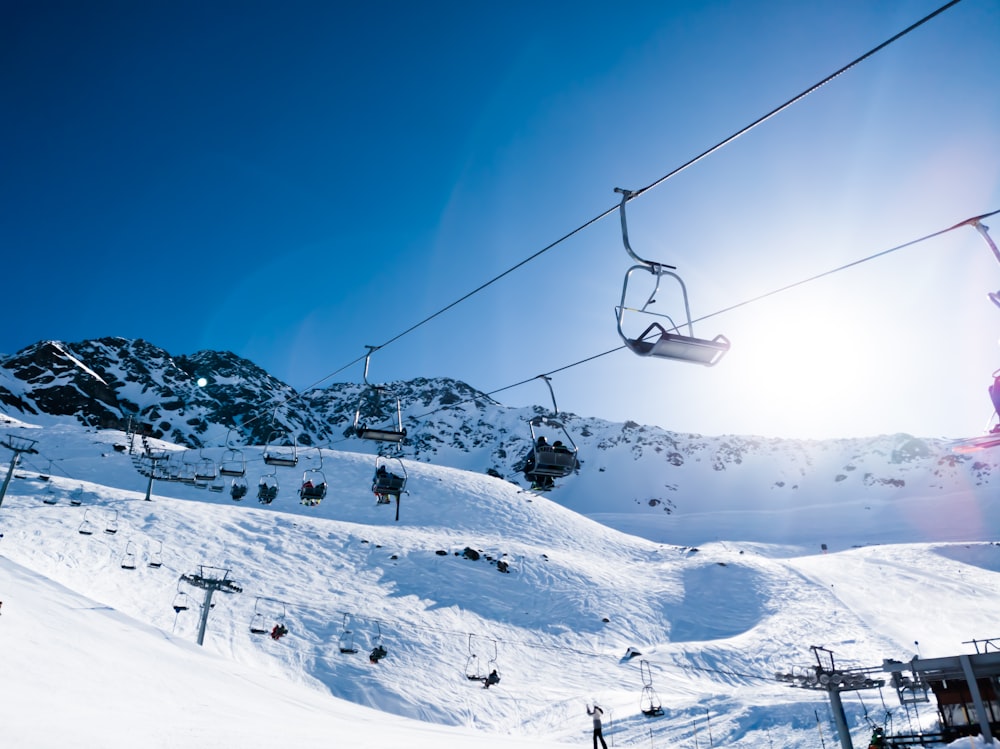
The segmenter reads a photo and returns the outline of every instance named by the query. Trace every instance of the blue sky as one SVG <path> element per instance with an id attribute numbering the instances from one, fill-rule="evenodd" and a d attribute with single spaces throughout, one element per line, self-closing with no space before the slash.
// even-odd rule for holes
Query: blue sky
<path id="1" fill-rule="evenodd" d="M 615 205 L 614 187 L 645 187 L 939 7 L 943 2 L 537 2 L 531 3 L 7 2 L 0 5 L 0 83 L 6 115 L 0 119 L 0 243 L 4 247 L 2 353 L 42 340 L 139 336 L 177 355 L 208 348 L 235 351 L 300 389 L 328 376 Z M 631 238 L 639 254 L 679 266 L 696 319 L 1000 207 L 1000 8 L 991 0 L 965 0 L 767 122 L 629 204 Z M 734 349 L 714 368 L 646 360 L 621 351 L 552 376 L 561 410 L 653 424 L 680 431 L 799 437 L 861 436 L 898 431 L 955 438 L 981 432 L 991 413 L 986 387 L 1000 360 L 1000 312 L 985 295 L 1000 288 L 1000 267 L 974 229 L 966 228 L 696 324 L 697 335 L 730 337 Z M 372 381 L 450 375 L 490 392 L 617 347 L 614 313 L 627 267 L 617 216 L 612 214 L 373 355 Z M 548 391 L 538 382 L 498 393 L 510 405 L 548 402 Z M 360 362 L 333 380 L 361 380 Z"/>

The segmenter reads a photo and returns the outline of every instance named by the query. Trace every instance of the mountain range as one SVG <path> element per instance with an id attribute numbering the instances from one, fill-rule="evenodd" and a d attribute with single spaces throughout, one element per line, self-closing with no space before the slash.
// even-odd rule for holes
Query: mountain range
<path id="1" fill-rule="evenodd" d="M 797 509 L 799 540 L 822 544 L 823 514 L 809 508 L 836 503 L 858 508 L 858 536 L 867 542 L 892 536 L 892 526 L 864 510 L 867 499 L 882 498 L 918 502 L 960 492 L 983 499 L 996 495 L 1000 474 L 998 451 L 955 453 L 951 441 L 900 434 L 828 440 L 783 439 L 733 435 L 709 436 L 679 432 L 634 421 L 616 423 L 566 412 L 555 414 L 546 406 L 510 408 L 463 382 L 445 378 L 423 378 L 386 384 L 338 383 L 300 393 L 254 364 L 229 352 L 204 351 L 176 356 L 141 339 L 105 338 L 74 343 L 43 341 L 0 359 L 0 408 L 18 417 L 58 417 L 92 427 L 139 430 L 146 437 L 219 457 L 222 448 L 294 444 L 301 453 L 321 456 L 324 448 L 375 454 L 378 447 L 354 435 L 355 415 L 397 426 L 397 402 L 406 438 L 398 457 L 499 476 L 527 488 L 529 484 L 518 470 L 533 441 L 529 421 L 540 416 L 557 417 L 555 438 L 566 438 L 577 447 L 580 466 L 552 495 L 555 500 L 618 529 L 659 541 L 692 523 L 690 543 L 699 543 L 696 533 L 707 532 L 713 538 L 738 529 L 740 520 L 729 512 L 715 514 L 708 529 L 694 521 L 729 505 L 732 495 L 746 495 L 756 506 Z"/>

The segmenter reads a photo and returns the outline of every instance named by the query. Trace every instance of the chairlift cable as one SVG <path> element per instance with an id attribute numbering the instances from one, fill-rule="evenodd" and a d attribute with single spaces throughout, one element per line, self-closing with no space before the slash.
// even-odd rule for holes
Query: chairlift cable
<path id="1" fill-rule="evenodd" d="M 962 0 L 952 0 L 857 58 L 756 120 L 680 166 L 643 188 L 631 192 L 627 199 L 630 200 L 659 185 L 727 145 L 736 139 L 770 119 L 872 56 L 956 4 Z M 601 216 L 606 216 L 611 210 Z"/>
<path id="2" fill-rule="evenodd" d="M 952 0 L 896 34 L 769 112 L 645 187 L 631 192 L 627 199 L 634 199 L 680 173 L 791 106 L 880 51 L 956 4 L 962 0 Z M 386 341 L 380 348 L 389 345 L 481 291 L 587 228 L 615 212 L 620 207 L 616 204 L 560 237 L 538 251 L 485 282 L 471 291 Z"/>
<path id="3" fill-rule="evenodd" d="M 774 117 L 806 97 L 955 5 L 962 0 L 952 0 L 863 54 L 772 110 L 646 186 L 630 192 L 627 199 L 631 200 L 658 186 L 719 150 L 746 133 Z M 480 292 L 579 233 L 607 217 L 620 208 L 617 203 L 583 223 L 514 265 L 484 282 L 472 290 L 375 347 L 369 346 L 369 350 L 377 350 L 395 342 Z M 316 381 L 295 395 L 277 404 L 277 406 L 285 405 L 301 398 L 304 393 L 320 385 L 366 357 L 360 356 Z M 244 422 L 244 426 L 263 417 L 259 414 Z M 552 371 L 557 372 L 575 365 L 575 364 Z"/>
<path id="4" fill-rule="evenodd" d="M 943 235 L 964 226 L 974 226 L 983 219 L 1000 214 L 1000 209 L 964 220 L 949 227 L 903 243 L 781 287 L 691 320 L 691 323 L 700 322 L 746 306 L 797 287 L 826 277 Z M 556 368 L 535 376 L 483 393 L 483 395 L 489 396 L 530 383 L 540 376 L 549 376 L 578 366 L 626 348 L 622 345 Z M 411 417 L 415 419 L 423 418 L 439 411 L 474 401 L 475 397 L 463 400 Z"/>

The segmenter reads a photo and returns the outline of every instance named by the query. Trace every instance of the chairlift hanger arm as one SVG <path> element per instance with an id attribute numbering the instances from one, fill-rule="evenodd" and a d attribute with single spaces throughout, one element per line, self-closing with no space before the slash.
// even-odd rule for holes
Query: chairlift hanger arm
<path id="1" fill-rule="evenodd" d="M 988 232 L 988 227 L 977 218 L 972 223 L 973 227 L 979 232 L 990 248 L 998 261 L 1000 261 L 1000 250 L 992 239 Z"/>
<path id="2" fill-rule="evenodd" d="M 664 268 L 675 270 L 676 266 L 669 265 L 653 261 L 647 260 L 637 255 L 631 247 L 628 235 L 627 223 L 625 206 L 627 201 L 631 199 L 636 193 L 633 191 L 615 187 L 614 191 L 621 194 L 622 198 L 619 207 L 623 238 L 623 242 L 626 252 L 635 260 L 643 265 L 653 268 Z"/>
<path id="3" fill-rule="evenodd" d="M 536 377 L 536 379 L 543 379 L 549 390 L 552 401 L 553 407 L 553 417 L 558 416 L 558 409 L 555 398 L 553 389 L 551 383 L 551 378 L 544 374 L 541 374 Z"/>

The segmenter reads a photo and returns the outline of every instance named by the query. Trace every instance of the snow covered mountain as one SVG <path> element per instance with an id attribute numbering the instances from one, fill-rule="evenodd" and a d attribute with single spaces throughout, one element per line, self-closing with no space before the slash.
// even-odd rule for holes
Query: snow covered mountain
<path id="1" fill-rule="evenodd" d="M 876 498 L 934 505 L 937 497 L 959 493 L 981 500 L 996 496 L 1000 479 L 999 451 L 956 454 L 948 441 L 897 434 L 864 439 L 788 440 L 748 436 L 683 434 L 636 422 L 614 423 L 563 412 L 558 416 L 578 449 L 581 467 L 552 498 L 617 529 L 658 541 L 666 538 L 662 529 L 692 523 L 689 543 L 716 537 L 737 538 L 742 518 L 733 510 L 734 500 L 777 511 L 794 510 L 796 542 L 826 543 L 822 506 L 838 505 L 856 513 L 859 538 L 870 542 L 893 537 L 895 522 L 867 509 Z M 86 425 L 123 428 L 130 416 L 153 437 L 195 449 L 219 460 L 225 446 L 295 444 L 303 448 L 341 450 L 374 453 L 369 443 L 352 436 L 355 411 L 368 415 L 370 389 L 362 383 L 341 383 L 299 394 L 250 362 L 227 352 L 202 351 L 190 356 L 173 356 L 145 341 L 107 338 L 77 343 L 41 342 L 0 360 L 0 408 L 15 417 L 62 416 Z M 377 415 L 392 423 L 398 398 L 407 435 L 404 458 L 498 476 L 528 486 L 517 468 L 532 443 L 528 419 L 548 413 L 547 407 L 508 408 L 462 382 L 441 378 L 389 383 Z M 711 529 L 701 525 L 710 516 Z"/>
<path id="2" fill-rule="evenodd" d="M 589 740 L 584 706 L 604 704 L 614 746 L 804 747 L 831 728 L 824 694 L 789 687 L 774 676 L 811 663 L 811 644 L 832 649 L 840 662 L 863 666 L 963 652 L 970 640 L 991 637 L 1000 605 L 998 450 L 957 455 L 946 442 L 903 435 L 813 442 L 673 433 L 659 427 L 559 414 L 578 449 L 582 467 L 545 496 L 532 493 L 513 468 L 531 441 L 528 421 L 545 409 L 507 408 L 462 383 L 442 379 L 392 383 L 408 431 L 401 462 L 408 479 L 398 510 L 374 503 L 370 490 L 377 450 L 353 434 L 354 410 L 368 403 L 363 385 L 345 384 L 299 395 L 247 361 L 210 351 L 176 358 L 141 341 L 108 339 L 80 344 L 41 343 L 4 360 L 0 375 L 2 461 L 23 447 L 0 510 L 0 632 L 14 633 L 19 647 L 5 649 L 5 684 L 16 685 L 16 709 L 3 716 L 4 735 L 23 747 L 208 746 L 327 746 L 331 732 L 360 746 L 396 747 L 403 735 L 418 748 L 498 743 L 497 736 L 546 747 Z M 234 501 L 221 478 L 199 483 L 149 479 L 135 468 L 147 449 L 172 466 L 219 465 L 238 451 L 251 489 L 266 478 L 279 488 L 274 502 Z M 876 723 L 897 731 L 934 722 L 933 705 L 899 706 L 893 694 L 860 693 L 844 703 L 858 743 Z M 190 650 L 200 628 L 198 578 L 229 580 L 234 589 L 214 594 L 203 650 Z M 295 436 L 297 465 L 276 468 L 263 460 L 277 433 Z M 306 475 L 324 477 L 329 491 L 319 506 L 301 505 L 297 491 Z M 57 726 L 46 720 L 51 701 L 73 705 L 74 720 Z M 290 633 L 277 642 L 250 630 L 284 623 Z M 650 697 L 663 701 L 664 715 L 650 720 L 639 708 Z M 151 428 L 130 433 L 120 428 L 126 415 L 139 416 Z M 502 682 L 486 691 L 476 680 L 497 666 Z M 389 655 L 373 665 L 364 654 L 381 643 Z M 119 718 L 112 705 L 127 705 L 128 719 Z"/>
<path id="3" fill-rule="evenodd" d="M 611 473 L 625 476 L 663 467 L 656 449 L 634 456 L 635 441 L 608 447 L 550 495 L 540 496 L 493 476 L 410 460 L 399 520 L 369 494 L 373 456 L 363 452 L 304 450 L 296 467 L 266 467 L 261 446 L 242 447 L 249 478 L 273 469 L 282 483 L 279 497 L 268 506 L 176 482 L 155 481 L 151 503 L 118 430 L 97 430 L 65 417 L 7 418 L 0 432 L 38 451 L 23 454 L 0 511 L 0 637 L 4 642 L 4 742 L 36 749 L 198 746 L 327 746 L 332 739 L 366 747 L 458 748 L 473 742 L 489 748 L 510 741 L 547 748 L 590 741 L 586 704 L 604 705 L 608 738 L 615 747 L 809 747 L 834 741 L 826 696 L 776 681 L 775 674 L 811 665 L 811 644 L 832 649 L 840 663 L 875 668 L 884 660 L 967 653 L 969 640 L 993 636 L 1000 598 L 1000 508 L 986 478 L 949 490 L 913 491 L 914 480 L 901 485 L 798 478 L 799 486 L 739 489 L 738 481 L 701 456 L 705 440 L 692 438 L 689 459 L 669 469 L 682 473 L 687 499 L 665 509 L 586 487 Z M 876 723 L 895 732 L 934 725 L 934 704 L 901 706 L 891 689 L 844 694 L 847 719 L 859 747 Z M 236 590 L 214 594 L 203 649 L 194 649 L 204 591 L 189 582 L 194 578 L 231 580 Z M 321 467 L 330 489 L 320 506 L 303 506 L 295 492 L 303 472 Z M 871 451 L 857 469 L 881 476 L 913 464 Z M 772 459 L 742 457 L 746 480 L 775 471 Z M 153 449 L 220 458 L 219 447 L 193 451 L 153 438 Z M 278 642 L 250 630 L 283 622 L 290 633 Z M 472 678 L 497 667 L 502 681 L 488 691 Z M 609 518 L 642 531 L 645 538 L 612 529 L 594 519 Z M 640 711 L 647 697 L 663 705 L 664 715 L 650 719 Z M 365 655 L 379 643 L 389 654 L 376 665 Z M 561 504 L 586 504 L 590 518 Z M 54 704 L 66 720 L 50 720 Z"/>

